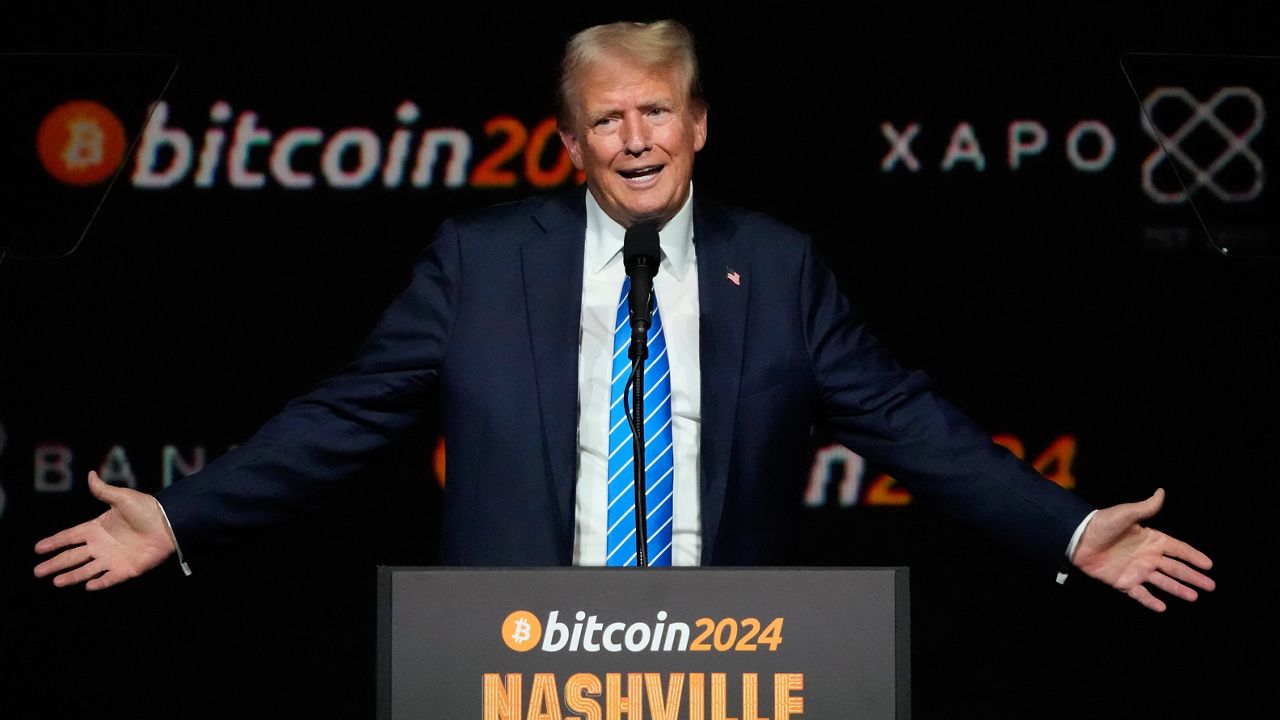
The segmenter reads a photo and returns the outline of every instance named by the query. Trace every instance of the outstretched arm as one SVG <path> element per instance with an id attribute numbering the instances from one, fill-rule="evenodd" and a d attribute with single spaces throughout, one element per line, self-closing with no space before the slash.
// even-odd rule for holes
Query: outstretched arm
<path id="1" fill-rule="evenodd" d="M 1215 582 L 1198 570 L 1211 570 L 1212 562 L 1208 556 L 1186 543 L 1140 524 L 1155 515 L 1161 508 L 1164 498 L 1164 489 L 1157 489 L 1151 497 L 1141 502 L 1121 504 L 1099 510 L 1089 523 L 1081 537 L 1072 562 L 1086 574 L 1119 590 L 1151 610 L 1162 613 L 1167 605 L 1147 588 L 1146 583 L 1183 600 L 1194 601 L 1198 596 L 1197 590 L 1213 591 Z"/>
<path id="2" fill-rule="evenodd" d="M 867 331 L 810 245 L 802 267 L 803 307 L 801 318 L 822 402 L 840 442 L 878 464 L 900 470 L 899 478 L 915 493 L 928 498 L 946 512 L 983 530 L 1034 559 L 1049 560 L 1058 567 L 1069 541 L 1092 510 L 1083 500 L 1053 483 L 995 444 L 964 414 L 931 391 L 923 374 L 905 372 Z M 1213 591 L 1214 581 L 1199 571 L 1211 569 L 1211 559 L 1190 545 L 1140 524 L 1160 510 L 1164 495 L 1160 489 L 1148 500 L 1099 510 L 1090 518 L 1075 547 L 1072 562 L 1088 575 L 1118 589 L 1154 611 L 1163 612 L 1167 606 L 1148 589 L 1147 584 L 1190 602 L 1198 597 L 1197 590 Z"/>
<path id="3" fill-rule="evenodd" d="M 109 587 L 151 570 L 177 550 L 174 532 L 185 550 L 207 548 L 234 540 L 240 531 L 282 523 L 304 512 L 319 496 L 339 494 L 342 481 L 419 417 L 434 389 L 453 320 L 459 274 L 458 239 L 452 222 L 445 222 L 432 246 L 419 259 L 409 288 L 392 303 L 353 361 L 342 372 L 291 402 L 239 448 L 219 458 L 195 474 L 151 495 L 108 485 L 91 472 L 89 484 L 94 496 L 111 506 L 103 515 L 40 541 L 35 550 L 42 554 L 61 551 L 35 568 L 38 578 L 56 574 L 54 585 L 63 586 L 85 583 L 91 591 Z"/>
<path id="4" fill-rule="evenodd" d="M 83 583 L 88 590 L 103 589 L 140 575 L 159 565 L 175 551 L 175 546 L 158 502 L 150 495 L 129 489 L 108 485 L 94 472 L 90 472 L 88 482 L 91 494 L 109 506 L 108 510 L 96 518 L 41 540 L 35 547 L 36 553 L 45 554 L 62 551 L 35 567 L 35 575 L 42 578 L 57 573 L 52 582 L 59 587 Z"/>

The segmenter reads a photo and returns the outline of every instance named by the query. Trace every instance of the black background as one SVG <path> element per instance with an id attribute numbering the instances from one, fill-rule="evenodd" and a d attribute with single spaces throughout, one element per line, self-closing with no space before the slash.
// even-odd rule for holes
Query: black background
<path id="1" fill-rule="evenodd" d="M 1155 205 L 1140 192 L 1138 167 L 1153 146 L 1138 128 L 1138 103 L 1120 68 L 1125 51 L 1275 54 L 1262 3 L 1134 7 L 1089 3 L 1047 10 L 1026 4 L 939 9 L 924 4 L 818 13 L 784 2 L 720 9 L 484 5 L 466 9 L 364 4 L 331 9 L 146 5 L 1 12 L 0 50 L 170 52 L 181 64 L 167 97 L 175 124 L 198 136 L 215 99 L 258 112 L 266 127 L 367 125 L 391 133 L 395 106 L 411 98 L 423 109 L 419 127 L 460 126 L 486 151 L 483 120 L 508 113 L 531 125 L 550 114 L 553 71 L 564 39 L 594 22 L 679 16 L 697 36 L 711 110 L 709 142 L 695 169 L 696 192 L 775 215 L 811 233 L 877 334 L 992 433 L 1016 433 L 1033 453 L 1066 432 L 1078 437 L 1077 493 L 1098 506 L 1139 499 L 1164 486 L 1170 499 L 1154 524 L 1211 554 L 1219 591 L 1159 616 L 1081 577 L 1060 588 L 1001 548 L 923 506 L 812 509 L 797 545 L 797 563 L 912 567 L 913 700 L 916 717 L 1232 717 L 1251 707 L 1275 669 L 1268 650 L 1277 630 L 1262 579 L 1273 549 L 1275 398 L 1277 266 L 1267 259 L 1228 259 L 1210 250 L 1189 207 Z M 158 488 L 161 446 L 205 444 L 213 455 L 246 437 L 287 400 L 341 367 L 407 278 L 413 258 L 445 216 L 535 191 L 419 189 L 310 190 L 194 188 L 189 180 L 165 192 L 117 184 L 79 250 L 67 260 L 0 263 L 0 421 L 7 432 L 0 473 L 7 501 L 0 529 L 0 717 L 369 717 L 374 712 L 374 577 L 377 564 L 431 564 L 435 558 L 439 498 L 429 471 L 433 416 L 307 518 L 202 561 L 190 579 L 170 567 L 103 593 L 55 589 L 30 577 L 35 540 L 101 512 L 82 481 L 112 445 L 124 445 L 144 491 Z M 1096 175 L 1074 171 L 1061 149 L 1065 131 L 1080 119 L 1102 119 L 1117 135 L 1116 159 Z M 55 495 L 33 492 L 31 456 L 40 442 L 65 443 L 76 455 L 74 491 Z M 920 122 L 920 173 L 880 173 L 884 123 Z M 1050 149 L 1015 173 L 1004 163 L 1006 124 L 1030 117 L 1050 129 Z M 939 168 L 952 127 L 971 122 L 987 156 L 986 170 Z M 1185 245 L 1153 243 L 1146 228 L 1187 228 Z"/>

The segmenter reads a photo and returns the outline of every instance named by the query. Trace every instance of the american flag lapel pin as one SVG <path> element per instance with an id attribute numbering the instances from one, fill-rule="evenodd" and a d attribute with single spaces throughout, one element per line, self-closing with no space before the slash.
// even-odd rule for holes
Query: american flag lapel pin
<path id="1" fill-rule="evenodd" d="M 730 267 L 726 266 L 726 279 L 731 282 L 736 286 L 741 286 L 741 274 Z"/>

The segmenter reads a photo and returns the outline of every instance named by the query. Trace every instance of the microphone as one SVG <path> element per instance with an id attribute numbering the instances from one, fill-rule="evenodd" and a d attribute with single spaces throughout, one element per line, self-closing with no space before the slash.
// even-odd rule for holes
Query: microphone
<path id="1" fill-rule="evenodd" d="M 657 273 L 660 260 L 660 246 L 658 228 L 654 223 L 639 223 L 627 229 L 624 238 L 623 254 L 626 273 L 631 279 L 628 302 L 632 337 L 629 358 L 633 360 L 647 358 L 647 332 L 651 323 L 649 305 L 654 277 Z"/>

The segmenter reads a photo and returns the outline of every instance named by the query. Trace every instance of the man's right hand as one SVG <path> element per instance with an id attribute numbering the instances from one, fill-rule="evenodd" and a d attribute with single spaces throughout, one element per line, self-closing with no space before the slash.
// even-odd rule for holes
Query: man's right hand
<path id="1" fill-rule="evenodd" d="M 37 543 L 34 550 L 41 555 L 61 550 L 58 554 L 34 567 L 35 576 L 41 578 L 57 573 L 52 583 L 59 587 L 84 583 L 87 590 L 99 590 L 138 576 L 159 565 L 176 551 L 175 545 L 159 503 L 150 495 L 126 488 L 108 485 L 94 472 L 89 472 L 88 482 L 91 493 L 109 506 L 108 510 L 95 519 L 60 532 Z"/>

